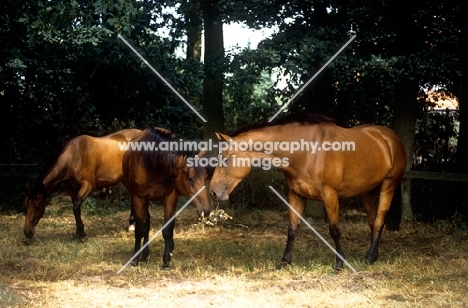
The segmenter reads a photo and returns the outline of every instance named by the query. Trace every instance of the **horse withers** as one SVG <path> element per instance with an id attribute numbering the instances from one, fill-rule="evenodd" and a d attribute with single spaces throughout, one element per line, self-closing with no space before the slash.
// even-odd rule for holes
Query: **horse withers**
<path id="1" fill-rule="evenodd" d="M 215 169 L 210 185 L 210 194 L 214 200 L 227 200 L 230 193 L 250 171 L 251 167 L 248 162 L 263 160 L 273 162 L 276 167 L 283 170 L 289 191 L 288 196 L 289 204 L 302 216 L 308 199 L 323 201 L 328 218 L 330 235 L 333 239 L 338 253 L 344 258 L 344 254 L 340 244 L 339 215 L 339 198 L 358 196 L 366 213 L 371 232 L 371 244 L 365 258 L 368 263 L 373 263 L 378 257 L 378 247 L 387 212 L 401 212 L 394 207 L 390 207 L 393 196 L 405 172 L 406 160 L 406 153 L 402 142 L 393 131 L 386 127 L 375 125 L 364 125 L 347 128 L 340 127 L 325 117 L 307 116 L 299 120 L 287 117 L 274 122 L 251 126 L 241 130 L 230 136 L 218 133 L 218 138 L 229 146 L 223 148 L 221 155 L 225 165 L 219 164 Z M 291 262 L 293 246 L 301 219 L 290 209 L 288 231 L 286 248 L 278 268 L 282 268 Z M 343 269 L 343 261 L 337 255 L 336 260 L 336 269 Z M 393 227 L 398 228 L 399 218 L 389 214 L 386 219 L 396 218 L 397 222 Z"/>
<path id="2" fill-rule="evenodd" d="M 116 185 L 123 180 L 122 159 L 125 152 L 120 147 L 118 142 L 128 142 L 142 131 L 137 129 L 124 129 L 99 138 L 86 135 L 81 135 L 69 141 L 54 160 L 39 176 L 34 186 L 28 193 L 24 200 L 24 204 L 26 215 L 24 229 L 24 234 L 28 239 L 34 236 L 35 228 L 45 211 L 45 199 L 49 192 L 60 183 L 65 183 L 73 205 L 73 211 L 76 223 L 76 238 L 85 239 L 86 235 L 81 217 L 81 204 L 93 190 Z"/>
<path id="3" fill-rule="evenodd" d="M 165 150 L 159 149 L 163 142 L 179 142 L 171 131 L 161 128 L 148 128 L 131 142 L 141 146 L 140 150 L 127 150 L 123 158 L 124 185 L 131 195 L 131 205 L 135 223 L 135 242 L 133 256 L 141 249 L 142 241 L 144 246 L 148 241 L 150 223 L 149 202 L 157 200 L 162 202 L 164 210 L 164 224 L 172 219 L 175 214 L 178 200 L 180 194 L 192 197 L 204 187 L 207 175 L 204 167 L 194 166 L 188 166 L 186 159 L 193 154 L 178 150 Z M 169 268 L 172 252 L 174 248 L 173 232 L 175 224 L 175 218 L 162 230 L 165 246 L 163 256 L 163 268 Z M 208 191 L 204 188 L 193 201 L 199 215 L 209 215 L 211 207 Z M 149 254 L 149 249 L 147 245 L 140 254 L 134 258 L 131 264 L 135 266 L 142 262 L 146 262 Z M 146 151 L 143 144 L 147 145 Z"/>

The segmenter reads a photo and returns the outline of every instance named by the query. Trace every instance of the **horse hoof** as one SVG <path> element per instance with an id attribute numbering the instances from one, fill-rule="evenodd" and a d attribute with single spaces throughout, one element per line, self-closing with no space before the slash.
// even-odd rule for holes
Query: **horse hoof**
<path id="1" fill-rule="evenodd" d="M 365 256 L 365 260 L 366 264 L 370 264 L 369 265 L 374 263 L 377 259 L 377 257 L 375 256 L 373 256 L 369 254 Z"/>
<path id="2" fill-rule="evenodd" d="M 335 270 L 335 274 L 338 274 L 343 272 L 343 267 L 336 267 Z"/>
<path id="3" fill-rule="evenodd" d="M 129 232 L 134 232 L 135 230 L 135 225 L 133 224 L 131 224 L 128 229 Z"/>
<path id="4" fill-rule="evenodd" d="M 170 270 L 171 268 L 169 264 L 164 264 L 162 268 L 164 270 Z"/>
<path id="5" fill-rule="evenodd" d="M 73 238 L 83 243 L 87 241 L 88 239 L 87 235 L 85 234 L 75 234 L 75 236 Z"/>
<path id="6" fill-rule="evenodd" d="M 289 264 L 286 262 L 281 262 L 276 268 L 277 270 L 281 270 L 288 266 Z"/>

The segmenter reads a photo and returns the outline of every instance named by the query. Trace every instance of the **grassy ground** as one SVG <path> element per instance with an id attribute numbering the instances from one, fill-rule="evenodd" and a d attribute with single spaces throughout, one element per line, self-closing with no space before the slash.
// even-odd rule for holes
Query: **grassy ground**
<path id="1" fill-rule="evenodd" d="M 127 231 L 128 212 L 118 212 L 107 216 L 84 215 L 88 240 L 82 243 L 71 238 L 76 230 L 70 203 L 66 200 L 47 207 L 44 217 L 37 226 L 34 240 L 26 241 L 23 233 L 24 215 L 0 216 L 1 234 L 0 238 L 0 306 L 39 307 L 225 307 L 332 307 L 468 307 L 466 292 L 468 288 L 468 232 L 459 226 L 443 222 L 432 225 L 416 223 L 404 223 L 400 232 L 383 232 L 379 260 L 369 267 L 362 261 L 369 244 L 369 231 L 363 215 L 359 213 L 345 213 L 341 224 L 342 242 L 349 262 L 359 273 L 354 275 L 348 268 L 338 274 L 334 272 L 334 255 L 305 225 L 301 227 L 295 246 L 292 265 L 281 271 L 275 269 L 282 256 L 286 240 L 287 212 L 259 211 L 229 211 L 234 220 L 213 227 L 196 225 L 195 209 L 187 208 L 179 217 L 176 229 L 174 254 L 171 270 L 161 270 L 163 242 L 159 235 L 150 245 L 150 260 L 138 267 L 127 267 L 118 275 L 117 271 L 130 259 L 134 240 L 133 234 Z M 152 236 L 162 225 L 162 208 L 152 207 Z M 312 223 L 328 240 L 328 226 L 320 219 Z M 10 302 L 1 293 L 9 294 Z"/>

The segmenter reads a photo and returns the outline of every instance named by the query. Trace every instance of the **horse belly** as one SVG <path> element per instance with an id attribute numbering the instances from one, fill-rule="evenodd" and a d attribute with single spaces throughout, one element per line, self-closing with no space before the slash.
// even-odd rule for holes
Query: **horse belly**
<path id="1" fill-rule="evenodd" d="M 322 200 L 324 195 L 333 190 L 340 198 L 345 198 L 352 197 L 364 194 L 376 188 L 389 175 L 390 167 L 382 163 L 377 154 L 369 153 L 358 155 L 360 153 L 347 153 L 347 156 L 338 157 L 330 153 L 328 153 L 325 159 L 304 165 L 300 171 L 290 178 L 289 183 L 289 187 L 296 193 L 310 199 Z M 324 166 L 324 168 L 318 168 L 315 166 Z"/>
<path id="2" fill-rule="evenodd" d="M 97 160 L 96 163 L 95 176 L 97 185 L 103 185 L 101 186 L 117 184 L 123 180 L 123 173 L 122 164 L 123 156 L 124 152 L 118 151 L 116 152 L 112 152 L 105 156 L 101 156 L 101 159 Z"/>
<path id="3" fill-rule="evenodd" d="M 374 168 L 367 166 L 365 166 L 353 172 L 344 173 L 342 178 L 339 182 L 336 188 L 337 193 L 340 198 L 345 198 L 352 197 L 364 194 L 371 191 L 380 185 L 386 178 L 388 174 L 389 170 L 388 168 Z"/>

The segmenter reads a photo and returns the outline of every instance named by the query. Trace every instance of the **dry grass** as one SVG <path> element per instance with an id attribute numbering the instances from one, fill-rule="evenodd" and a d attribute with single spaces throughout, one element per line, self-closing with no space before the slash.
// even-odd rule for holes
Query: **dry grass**
<path id="1" fill-rule="evenodd" d="M 405 223 L 399 232 L 384 231 L 379 260 L 372 266 L 365 265 L 363 258 L 369 243 L 369 233 L 363 216 L 352 212 L 341 224 L 343 244 L 348 260 L 359 272 L 356 276 L 348 268 L 338 274 L 334 273 L 334 256 L 305 226 L 300 230 L 294 251 L 293 264 L 283 271 L 275 270 L 286 244 L 287 212 L 254 211 L 232 213 L 234 220 L 228 224 L 202 228 L 194 225 L 196 218 L 194 209 L 186 209 L 179 218 L 176 229 L 174 257 L 169 271 L 161 270 L 163 241 L 159 235 L 150 245 L 151 252 L 149 262 L 136 267 L 128 267 L 120 275 L 115 274 L 130 258 L 133 245 L 133 235 L 127 231 L 128 212 L 119 212 L 108 217 L 83 215 L 89 239 L 83 243 L 73 240 L 75 225 L 70 203 L 62 203 L 48 207 L 44 218 L 40 221 L 33 241 L 26 241 L 22 232 L 24 216 L 0 216 L 2 235 L 0 239 L 0 283 L 27 299 L 16 305 L 22 307 L 203 307 L 211 306 L 232 307 L 283 307 L 288 306 L 311 307 L 468 307 L 468 300 L 465 293 L 468 288 L 468 256 L 467 231 L 447 223 L 432 225 Z M 162 224 L 162 210 L 155 206 L 152 210 L 153 235 Z M 315 221 L 314 226 L 328 239 L 327 226 L 321 221 Z M 0 306 L 8 304 L 0 300 Z"/>

